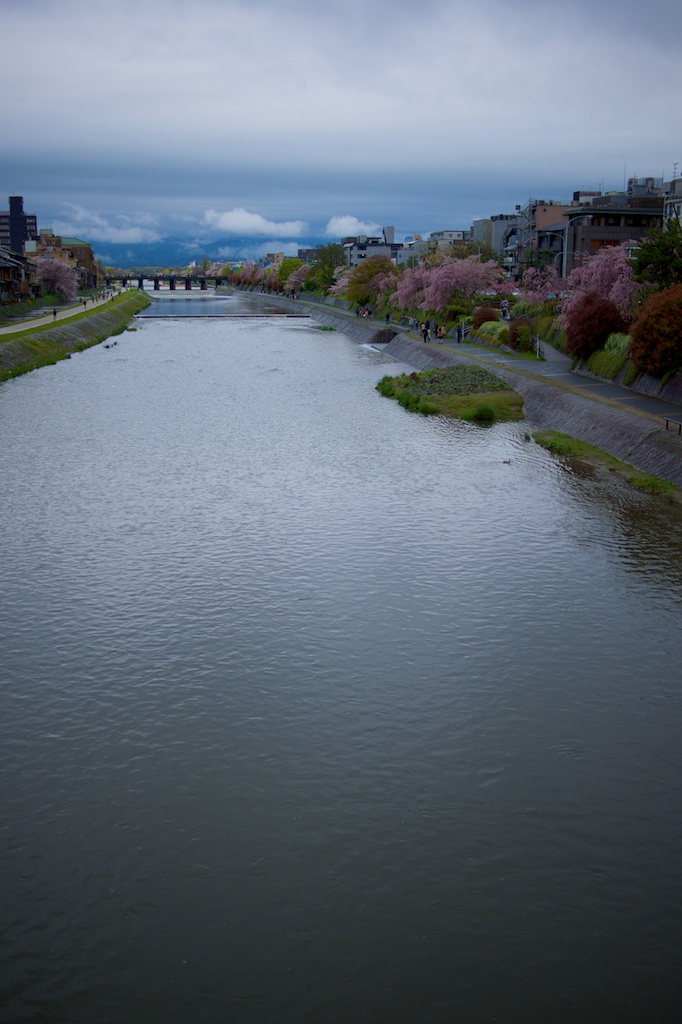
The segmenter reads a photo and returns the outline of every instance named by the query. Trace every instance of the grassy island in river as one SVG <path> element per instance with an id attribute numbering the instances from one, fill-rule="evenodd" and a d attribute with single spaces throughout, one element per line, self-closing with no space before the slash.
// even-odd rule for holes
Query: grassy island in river
<path id="1" fill-rule="evenodd" d="M 419 412 L 424 415 L 440 414 L 480 423 L 504 422 L 523 419 L 523 400 L 506 382 L 489 371 L 479 366 L 456 365 L 448 367 L 384 378 L 376 385 L 376 389 L 384 396 L 393 398 L 409 411 Z"/>

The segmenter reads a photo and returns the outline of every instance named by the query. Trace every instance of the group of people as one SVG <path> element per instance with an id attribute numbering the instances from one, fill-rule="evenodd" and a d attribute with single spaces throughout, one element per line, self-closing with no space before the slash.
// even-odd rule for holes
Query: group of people
<path id="1" fill-rule="evenodd" d="M 432 340 L 432 330 L 430 321 L 428 319 L 419 325 L 419 330 L 422 335 L 424 343 L 426 343 Z M 433 325 L 433 340 L 440 343 L 444 339 L 445 331 L 442 325 Z"/>

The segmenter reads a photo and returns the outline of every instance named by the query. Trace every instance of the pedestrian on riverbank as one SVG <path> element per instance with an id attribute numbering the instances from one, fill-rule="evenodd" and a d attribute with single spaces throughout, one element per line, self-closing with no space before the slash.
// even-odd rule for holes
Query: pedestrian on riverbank
<path id="1" fill-rule="evenodd" d="M 56 308 L 53 308 L 53 318 L 56 319 L 57 313 L 57 312 Z"/>

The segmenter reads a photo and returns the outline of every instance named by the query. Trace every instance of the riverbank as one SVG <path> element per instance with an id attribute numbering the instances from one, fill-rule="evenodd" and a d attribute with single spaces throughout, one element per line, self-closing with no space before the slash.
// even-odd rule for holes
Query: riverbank
<path id="1" fill-rule="evenodd" d="M 477 363 L 492 369 L 523 398 L 525 414 L 531 431 L 550 430 L 569 435 L 606 452 L 641 471 L 682 487 L 682 437 L 675 431 L 666 431 L 664 418 L 634 408 L 628 411 L 618 402 L 601 396 L 591 389 L 567 382 L 558 371 L 556 381 L 544 373 L 541 380 L 533 371 L 533 363 L 514 366 L 500 364 L 495 355 L 472 351 L 465 345 L 454 347 L 423 343 L 398 326 L 379 327 L 376 321 L 362 319 L 315 296 L 315 300 L 276 298 L 288 308 L 308 313 L 316 322 L 331 326 L 361 344 L 381 344 L 385 354 L 420 371 L 464 364 Z"/>
<path id="2" fill-rule="evenodd" d="M 676 432 L 664 430 L 664 425 L 648 417 L 627 412 L 610 403 L 580 394 L 577 390 L 546 380 L 537 380 L 525 373 L 514 371 L 491 362 L 485 365 L 494 365 L 494 372 L 504 379 L 523 398 L 525 415 L 532 430 L 550 430 L 568 434 L 595 447 L 600 448 L 622 461 L 645 473 L 656 475 L 682 488 L 682 439 Z M 384 349 L 385 353 L 420 370 L 474 361 L 486 362 L 479 357 L 464 355 L 402 337 L 392 340 Z"/>
<path id="3" fill-rule="evenodd" d="M 89 310 L 68 315 L 60 322 L 20 328 L 0 336 L 0 382 L 69 357 L 74 353 L 100 343 L 110 337 L 121 333 L 128 327 L 135 315 L 151 303 L 150 298 L 139 291 L 120 295 L 112 301 Z"/>

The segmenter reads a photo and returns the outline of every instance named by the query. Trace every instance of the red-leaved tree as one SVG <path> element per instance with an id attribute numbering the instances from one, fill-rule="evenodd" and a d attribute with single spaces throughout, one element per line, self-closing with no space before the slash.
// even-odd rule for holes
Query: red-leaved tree
<path id="1" fill-rule="evenodd" d="M 682 369 L 682 285 L 674 285 L 662 291 L 651 294 L 644 303 L 630 331 L 632 340 L 630 352 L 632 361 L 637 369 L 657 377 Z"/>
<path id="2" fill-rule="evenodd" d="M 614 303 L 595 292 L 584 295 L 566 314 L 566 353 L 585 360 L 594 352 L 603 347 L 610 334 L 616 332 L 626 332 L 628 326 Z"/>
<path id="3" fill-rule="evenodd" d="M 64 300 L 71 301 L 75 298 L 77 292 L 78 278 L 75 270 L 64 261 L 52 258 L 42 257 L 37 260 L 37 276 L 42 289 L 53 295 L 61 295 Z"/>

